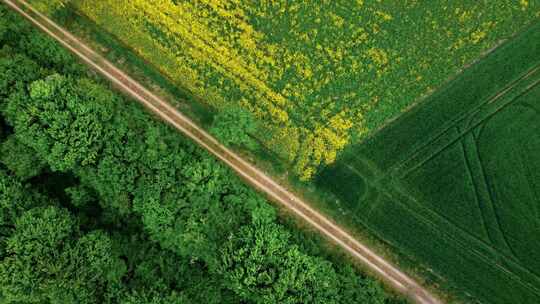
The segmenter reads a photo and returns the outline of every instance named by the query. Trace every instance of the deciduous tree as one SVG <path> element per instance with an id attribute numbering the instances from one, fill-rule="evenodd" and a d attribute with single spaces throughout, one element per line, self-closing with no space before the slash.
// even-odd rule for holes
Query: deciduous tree
<path id="1" fill-rule="evenodd" d="M 15 132 L 19 141 L 36 150 L 37 154 L 44 158 L 53 170 L 64 171 L 96 163 L 104 141 L 106 141 L 112 127 L 108 123 L 111 119 L 116 98 L 111 92 L 87 79 L 80 79 L 76 80 L 55 74 L 31 83 L 28 96 L 23 92 L 10 96 L 6 113 L 9 121 L 15 128 Z"/>
<path id="2" fill-rule="evenodd" d="M 294 245 L 290 244 L 289 235 L 283 228 L 278 225 L 272 223 L 246 226 L 228 240 L 222 254 L 222 262 L 221 271 L 228 285 L 243 298 L 258 303 L 339 303 L 338 284 L 338 276 L 332 268 L 330 263 L 304 254 Z"/>
<path id="3" fill-rule="evenodd" d="M 4 142 L 0 144 L 0 162 L 2 163 L 18 177 L 24 180 L 38 175 L 45 166 L 46 165 L 44 161 L 35 155 L 35 151 L 32 149 L 22 144 L 16 139 L 14 135 L 10 135 Z"/>
<path id="4" fill-rule="evenodd" d="M 107 235 L 99 231 L 81 235 L 75 221 L 66 210 L 51 206 L 31 209 L 25 212 L 16 220 L 14 232 L 6 241 L 6 256 L 0 263 L 0 292 L 8 303 L 97 303 L 104 292 L 104 288 L 109 281 L 118 281 L 123 274 L 122 262 L 115 256 L 111 241 Z"/>
<path id="5" fill-rule="evenodd" d="M 252 113 L 241 107 L 237 106 L 232 106 L 224 109 L 217 114 L 214 118 L 211 130 L 212 134 L 225 145 L 230 145 L 246 147 L 253 150 L 256 146 L 256 143 L 253 137 L 257 130 L 257 123 Z"/>

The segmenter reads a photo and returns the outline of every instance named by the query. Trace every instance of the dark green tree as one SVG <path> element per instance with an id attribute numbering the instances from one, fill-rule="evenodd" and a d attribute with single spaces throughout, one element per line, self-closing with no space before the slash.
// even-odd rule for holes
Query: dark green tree
<path id="1" fill-rule="evenodd" d="M 240 299 L 222 285 L 221 278 L 209 274 L 204 264 L 187 258 L 180 257 L 171 251 L 163 249 L 148 239 L 146 235 L 139 233 L 135 234 L 131 233 L 129 236 L 116 234 L 115 240 L 121 252 L 127 262 L 127 275 L 122 279 L 123 284 L 111 287 L 107 296 L 114 303 L 203 303 L 212 304 L 239 303 Z"/>
<path id="2" fill-rule="evenodd" d="M 43 35 L 24 35 L 18 41 L 18 48 L 26 50 L 27 55 L 35 61 L 39 61 L 42 67 L 57 71 L 62 74 L 66 74 L 81 76 L 85 74 L 84 69 L 74 58 L 71 53 L 56 42 L 53 38 Z M 31 29 L 31 31 L 37 31 L 37 29 Z"/>
<path id="3" fill-rule="evenodd" d="M 0 49 L 0 110 L 2 110 L 5 98 L 16 92 L 25 92 L 29 83 L 43 76 L 44 73 L 37 63 L 33 61 L 26 56 L 17 53 L 13 53 L 13 50 L 8 47 Z"/>
<path id="4" fill-rule="evenodd" d="M 96 197 L 93 190 L 83 185 L 78 185 L 76 186 L 70 187 L 65 190 L 69 197 L 72 205 L 78 208 L 82 208 L 86 207 L 91 203 L 97 201 Z"/>
<path id="5" fill-rule="evenodd" d="M 118 281 L 123 274 L 124 267 L 113 251 L 111 241 L 107 235 L 99 231 L 81 235 L 75 221 L 66 210 L 51 206 L 34 208 L 25 212 L 16 220 L 14 232 L 6 241 L 6 256 L 0 263 L 0 292 L 3 296 L 6 303 L 98 303 L 102 296 L 107 283 Z"/>
<path id="6" fill-rule="evenodd" d="M 26 210 L 36 205 L 37 198 L 16 178 L 7 174 L 4 170 L 0 169 L 0 259 L 4 258 L 6 254 L 6 244 L 5 240 L 12 234 L 15 227 L 15 220 Z"/>
<path id="7" fill-rule="evenodd" d="M 340 289 L 341 301 L 340 303 L 347 304 L 363 303 L 370 304 L 389 304 L 395 302 L 388 302 L 391 300 L 386 295 L 381 285 L 375 280 L 362 276 L 355 272 L 353 268 L 349 265 L 342 265 L 339 270 L 340 281 L 341 283 Z"/>
<path id="8" fill-rule="evenodd" d="M 232 230 L 240 226 L 247 216 L 242 197 L 247 200 L 252 199 L 240 193 L 227 193 L 227 176 L 232 179 L 221 166 L 217 166 L 214 160 L 208 158 L 203 160 L 187 159 L 175 159 L 180 153 L 172 153 L 173 156 L 156 161 L 156 166 L 165 165 L 162 171 L 144 175 L 141 180 L 146 186 L 140 188 L 136 191 L 134 208 L 142 216 L 143 224 L 153 239 L 159 242 L 164 247 L 174 251 L 183 256 L 190 256 L 202 259 L 211 264 L 215 264 L 219 242 Z M 164 168 L 183 168 L 170 170 Z"/>
<path id="9" fill-rule="evenodd" d="M 4 142 L 0 144 L 0 163 L 2 163 L 20 179 L 24 180 L 38 175 L 46 165 L 44 161 L 38 157 L 36 155 L 34 150 L 22 144 L 11 134 Z"/>
<path id="10" fill-rule="evenodd" d="M 4 9 L 0 8 L 0 48 L 2 45 L 6 37 L 6 33 L 8 32 L 8 28 L 7 19 L 6 13 Z"/>

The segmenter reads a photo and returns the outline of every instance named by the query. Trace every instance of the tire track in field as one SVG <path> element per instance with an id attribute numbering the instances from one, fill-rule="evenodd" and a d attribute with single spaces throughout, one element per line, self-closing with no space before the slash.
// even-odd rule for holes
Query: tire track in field
<path id="1" fill-rule="evenodd" d="M 479 192 L 480 190 L 478 186 L 477 182 L 474 177 L 473 171 L 471 167 L 471 161 L 467 154 L 467 150 L 465 146 L 464 140 L 459 140 L 463 157 L 465 161 L 465 166 L 469 177 L 473 187 L 476 204 L 475 204 L 479 214 L 480 214 L 480 218 L 483 230 L 488 238 L 492 243 L 495 243 L 491 236 L 488 228 L 487 227 L 487 222 L 481 206 L 482 204 L 481 199 Z"/>
<path id="2" fill-rule="evenodd" d="M 463 140 L 469 139 L 469 148 L 466 148 L 466 143 L 462 142 L 462 146 L 469 166 L 474 165 L 475 170 L 468 169 L 471 174 L 472 180 L 475 186 L 475 193 L 478 205 L 480 211 L 480 215 L 483 220 L 485 229 L 488 237 L 495 249 L 500 246 L 501 250 L 507 249 L 510 254 L 517 258 L 511 249 L 505 237 L 496 218 L 495 209 L 490 191 L 487 187 L 485 180 L 484 169 L 480 157 L 477 142 L 474 133 L 475 132 L 467 133 Z"/>
<path id="3" fill-rule="evenodd" d="M 71 34 L 37 11 L 23 0 L 1 0 L 6 4 L 72 52 L 84 62 L 110 81 L 128 95 L 134 98 L 159 117 L 176 128 L 227 165 L 245 181 L 263 193 L 272 201 L 280 205 L 308 223 L 321 234 L 339 246 L 373 273 L 386 282 L 397 291 L 404 294 L 419 304 L 438 304 L 443 303 L 414 280 L 367 247 L 329 219 L 311 207 L 301 199 L 286 189 L 264 173 L 221 144 L 179 111 L 138 83 L 76 38 Z"/>
<path id="4" fill-rule="evenodd" d="M 486 124 L 482 124 L 479 131 L 474 137 L 474 148 L 479 165 L 481 178 L 484 184 L 484 188 L 485 188 L 489 197 L 489 204 L 491 205 L 493 212 L 492 216 L 503 240 L 512 255 L 515 257 L 516 261 L 522 262 L 517 254 L 510 244 L 508 237 L 502 227 L 500 210 L 495 204 L 496 200 L 494 199 L 495 195 L 493 192 L 493 184 L 490 180 L 489 175 L 486 173 L 482 158 L 480 154 L 478 142 L 484 130 Z M 527 86 L 525 90 L 514 98 L 518 99 L 536 88 L 540 84 L 540 80 L 539 80 Z M 534 271 L 523 266 L 529 271 L 538 277 L 539 275 Z M 540 114 L 534 107 L 530 107 L 538 114 Z M 525 166 L 528 174 L 530 170 L 529 167 Z M 493 118 L 493 115 L 487 118 L 486 121 Z M 503 107 L 506 107 L 510 103 L 503 105 Z M 534 190 L 533 186 L 530 186 L 530 189 Z M 497 111 L 503 110 L 501 108 Z M 524 106 L 520 104 L 519 106 Z"/>
<path id="5" fill-rule="evenodd" d="M 488 196 L 488 203 L 491 207 L 493 214 L 492 216 L 497 226 L 497 229 L 502 240 L 510 252 L 512 256 L 516 259 L 516 261 L 520 262 L 518 256 L 510 244 L 507 237 L 504 232 L 502 228 L 500 219 L 500 215 L 495 204 L 494 194 L 492 190 L 492 186 L 488 179 L 479 149 L 478 142 L 478 138 L 473 138 L 474 142 L 474 151 L 480 170 L 480 182 L 482 182 L 485 190 Z M 525 267 L 524 268 L 531 271 Z"/>
<path id="6" fill-rule="evenodd" d="M 531 77 L 535 73 L 540 70 L 540 64 L 530 69 L 519 77 L 519 78 L 509 83 L 493 96 L 488 98 L 486 101 L 472 108 L 469 112 L 452 119 L 448 122 L 445 122 L 439 130 L 421 145 L 410 152 L 408 154 L 407 158 L 394 164 L 387 169 L 386 172 L 397 172 L 404 166 L 413 159 L 419 157 L 427 147 L 438 140 L 455 125 L 469 117 L 479 112 L 481 108 L 501 98 L 513 88 L 517 86 L 521 82 Z"/>
<path id="7" fill-rule="evenodd" d="M 478 257 L 482 261 L 502 271 L 507 277 L 516 281 L 521 285 L 540 296 L 540 289 L 535 285 L 533 285 L 499 263 L 492 258 L 476 249 L 472 249 L 466 242 L 471 242 L 477 246 L 481 246 L 500 259 L 502 257 L 505 259 L 509 258 L 507 255 L 500 253 L 497 249 L 492 247 L 486 242 L 472 235 L 467 231 L 455 225 L 452 220 L 428 208 L 421 206 L 420 202 L 405 189 L 403 187 L 395 188 L 394 189 L 398 195 L 389 190 L 385 187 L 384 191 L 379 185 L 378 189 L 385 195 L 393 199 L 394 203 L 398 204 L 409 212 L 421 222 L 443 237 L 451 241 L 465 252 L 469 252 L 474 256 Z M 510 259 L 506 261 L 519 270 L 532 276 L 540 283 L 540 278 L 537 274 L 526 268 L 510 257 Z M 460 234 L 457 236 L 447 232 L 441 232 L 440 225 L 431 220 L 430 217 L 438 218 L 442 221 L 444 226 L 452 227 Z M 416 206 L 410 206 L 402 200 L 407 200 L 415 202 Z M 425 213 L 428 213 L 429 216 L 419 214 L 418 209 Z"/>
<path id="8" fill-rule="evenodd" d="M 493 261 L 493 259 L 475 249 L 471 249 L 464 243 L 447 233 L 441 233 L 447 236 L 466 251 L 470 252 L 488 264 L 494 266 L 499 269 L 508 276 L 518 282 L 523 286 L 536 294 L 540 295 L 540 289 L 526 281 L 501 265 Z M 486 120 L 490 118 L 508 106 L 512 102 L 527 93 L 540 84 L 540 79 L 525 87 L 525 88 L 510 100 L 488 112 L 486 116 L 470 126 L 444 147 L 428 157 L 423 163 L 434 157 L 456 142 L 460 140 L 462 136 L 480 125 Z M 402 188 L 400 189 L 394 189 L 399 193 L 409 199 L 417 203 L 418 207 L 425 212 L 441 219 L 448 223 L 445 225 L 454 225 L 455 229 L 461 232 L 461 238 L 470 239 L 477 243 L 483 244 L 485 248 L 499 256 L 506 257 L 484 241 L 470 234 L 466 231 L 456 226 L 455 226 L 451 220 L 431 210 L 424 207 L 420 207 L 420 205 L 416 198 L 410 195 L 407 190 Z M 435 229 L 437 226 L 433 221 L 426 217 L 417 213 L 409 206 L 402 202 L 383 185 L 383 181 L 388 179 L 393 180 L 391 172 L 386 174 L 387 175 L 374 182 L 379 190 L 392 198 L 405 209 L 414 214 L 425 224 Z M 520 264 L 513 262 L 513 266 L 522 271 L 533 276 L 538 280 L 538 276 Z M 540 65 L 534 68 L 524 76 L 520 78 L 512 88 L 520 82 L 528 78 L 537 71 L 540 70 Z M 489 103 L 492 103 L 501 98 L 512 89 L 504 88 L 505 94 L 500 94 L 500 92 L 495 95 L 496 98 L 491 98 Z M 461 120 L 465 119 L 466 117 L 461 118 Z"/>
<path id="9" fill-rule="evenodd" d="M 483 244 L 485 248 L 496 253 L 496 255 L 504 257 L 511 258 L 506 255 L 499 252 L 489 244 L 464 230 L 464 229 L 454 225 L 452 221 L 444 216 L 427 208 L 421 206 L 415 197 L 411 196 L 405 189 L 397 189 L 400 193 L 400 194 L 417 203 L 418 207 L 425 212 L 426 212 L 447 222 L 447 225 L 453 225 L 457 230 L 461 232 L 463 238 L 472 240 L 477 243 Z M 527 86 L 524 90 L 507 102 L 496 108 L 495 111 L 491 112 L 483 119 L 472 126 L 462 134 L 450 142 L 444 148 L 440 149 L 433 155 L 429 156 L 429 158 L 422 163 L 425 163 L 443 151 L 451 145 L 459 141 L 462 136 L 476 127 L 486 120 L 490 118 L 510 104 L 511 102 L 527 93 L 540 84 L 540 80 L 538 80 Z M 518 263 L 513 262 L 513 265 L 522 271 L 531 275 L 537 279 L 540 279 L 537 275 Z M 434 227 L 436 227 L 432 220 L 420 215 L 417 216 L 422 217 L 426 223 L 429 222 Z M 540 289 L 532 285 L 531 287 L 540 295 Z M 392 174 L 388 173 L 379 183 L 387 178 L 391 178 Z M 389 191 L 381 190 L 388 195 L 393 196 Z M 407 209 L 412 213 L 414 211 L 407 205 Z M 486 256 L 484 260 L 489 261 L 492 260 Z M 496 223 L 500 226 L 498 219 Z M 463 247 L 466 251 L 469 248 Z M 401 202 L 397 202 L 400 204 L 405 205 Z M 499 98 L 503 95 L 498 95 Z M 478 252 L 479 254 L 483 255 L 482 253 Z M 522 282 L 522 279 L 518 280 Z M 503 266 L 498 267 L 502 268 Z"/>
<path id="10" fill-rule="evenodd" d="M 441 231 L 437 225 L 431 220 L 425 216 L 420 214 L 407 204 L 402 202 L 399 196 L 408 200 L 415 201 L 419 206 L 419 203 L 416 198 L 403 191 L 396 189 L 397 195 L 388 191 L 384 192 L 384 194 L 391 198 L 394 203 L 398 204 L 407 211 L 419 221 L 428 227 L 437 234 L 452 242 L 457 247 L 461 248 L 463 251 L 471 254 L 487 264 L 497 269 L 508 278 L 518 283 L 530 291 L 540 296 L 540 289 L 536 286 L 529 282 L 524 280 L 501 264 L 493 261 L 494 260 L 476 249 L 472 248 L 467 244 L 454 235 Z M 522 270 L 538 279 L 538 277 L 533 273 L 517 264 L 512 264 Z M 435 216 L 439 216 L 438 214 L 429 209 L 420 207 L 423 211 Z M 455 227 L 458 231 L 463 231 L 460 227 Z M 480 242 L 485 243 L 485 242 L 478 240 Z M 468 238 L 470 235 L 466 234 Z M 453 225 L 450 221 L 449 223 Z"/>
<path id="11" fill-rule="evenodd" d="M 450 122 L 443 125 L 442 131 L 434 136 L 423 145 L 414 150 L 411 155 L 401 162 L 393 165 L 388 169 L 387 174 L 375 182 L 381 192 L 395 198 L 382 183 L 390 177 L 392 170 L 398 171 L 398 168 L 413 160 L 416 157 L 420 156 L 427 146 L 438 140 L 455 125 L 473 115 L 481 113 L 482 108 L 489 104 L 493 103 L 502 98 L 515 87 L 531 77 L 540 70 L 540 65 L 535 65 L 500 90 L 489 97 L 482 103 L 472 108 L 472 110 L 451 120 Z M 525 281 L 515 274 L 483 253 L 469 247 L 467 244 L 448 234 L 444 233 L 451 240 L 456 241 L 456 245 L 476 256 L 487 264 L 498 269 L 507 276 L 534 293 L 540 296 L 540 290 L 535 286 Z M 468 124 L 466 129 L 447 145 L 433 154 L 428 156 L 427 162 L 428 160 L 445 150 L 449 145 L 453 144 L 465 134 L 480 125 L 484 120 L 488 119 L 504 108 L 511 102 L 537 85 L 540 81 L 536 81 L 522 92 L 508 102 L 495 108 L 495 111 L 489 111 L 486 116 L 478 122 Z M 471 238 L 474 242 L 479 243 L 495 253 L 499 256 L 503 256 L 488 244 L 484 241 L 472 236 L 462 229 L 456 227 L 461 233 L 461 237 L 466 239 Z M 396 201 L 410 212 L 416 215 L 427 225 L 433 229 L 438 228 L 433 222 L 424 216 L 418 214 L 409 206 L 398 200 Z M 439 214 L 427 209 L 421 208 L 448 223 L 445 225 L 453 225 L 452 221 L 443 217 Z M 534 273 L 518 264 L 512 263 L 518 269 L 535 277 L 538 278 Z M 402 195 L 408 196 L 411 200 L 416 201 L 416 198 L 412 197 L 408 194 L 402 193 Z M 350 166 L 347 168 L 354 172 Z"/>
<path id="12" fill-rule="evenodd" d="M 487 113 L 485 117 L 476 122 L 471 124 L 468 128 L 464 129 L 453 139 L 445 143 L 445 145 L 439 148 L 433 153 L 426 156 L 422 152 L 435 142 L 440 139 L 453 127 L 466 118 L 467 117 L 462 117 L 458 120 L 453 122 L 453 125 L 439 134 L 432 140 L 430 140 L 419 149 L 416 153 L 405 160 L 396 164 L 389 169 L 387 175 L 394 175 L 394 172 L 400 172 L 403 167 L 406 166 L 406 163 L 410 162 L 415 158 L 420 158 L 421 160 L 409 168 L 401 172 L 398 176 L 404 176 L 409 172 L 416 169 L 431 160 L 452 145 L 458 141 L 466 134 L 470 132 L 475 128 L 482 125 L 482 123 L 489 119 L 520 97 L 527 93 L 539 84 L 540 84 L 540 79 L 530 85 L 517 95 L 513 97 L 507 102 L 506 102 Z M 505 96 L 510 91 L 505 89 L 505 94 L 497 94 L 497 99 L 492 99 L 481 105 L 483 106 L 491 103 Z M 540 70 L 540 65 L 533 71 L 535 72 Z M 476 109 L 475 114 L 480 112 L 483 109 Z M 527 79 L 528 78 L 533 74 L 528 74 Z M 515 86 L 520 83 L 516 83 L 512 88 Z M 425 156 L 421 158 L 420 156 Z"/>

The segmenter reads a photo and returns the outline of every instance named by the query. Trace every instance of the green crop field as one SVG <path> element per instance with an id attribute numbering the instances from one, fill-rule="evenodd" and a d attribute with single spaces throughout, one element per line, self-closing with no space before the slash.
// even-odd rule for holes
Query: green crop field
<path id="1" fill-rule="evenodd" d="M 367 228 L 394 249 L 430 271 L 435 283 L 457 289 L 461 297 L 486 303 L 540 303 L 540 152 L 540 24 L 536 23 L 511 41 L 505 44 L 474 65 L 429 98 L 364 142 L 350 147 L 338 162 L 321 173 L 317 180 L 319 186 L 334 194 L 344 203 L 347 220 Z"/>

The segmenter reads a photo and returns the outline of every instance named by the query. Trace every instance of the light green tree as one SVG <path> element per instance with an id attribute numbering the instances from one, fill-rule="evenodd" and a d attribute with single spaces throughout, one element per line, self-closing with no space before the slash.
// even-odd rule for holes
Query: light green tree
<path id="1" fill-rule="evenodd" d="M 111 127 L 107 122 L 111 120 L 112 114 L 110 110 L 116 98 L 111 92 L 89 80 L 84 78 L 76 80 L 55 74 L 31 83 L 29 87 L 29 97 L 23 89 L 17 94 L 13 94 L 9 97 L 6 112 L 8 120 L 15 128 L 17 139 L 25 145 L 34 149 L 39 156 L 46 160 L 49 165 L 53 170 L 64 171 L 96 163 L 104 141 L 106 141 Z"/>
<path id="2" fill-rule="evenodd" d="M 226 108 L 217 114 L 215 117 L 210 131 L 219 141 L 226 145 L 241 146 L 249 149 L 253 149 L 256 147 L 256 143 L 252 136 L 257 130 L 257 122 L 250 112 L 238 106 L 232 106 Z"/>
<path id="3" fill-rule="evenodd" d="M 302 253 L 299 248 L 291 243 L 289 233 L 282 227 L 274 223 L 266 224 L 262 223 L 243 227 L 237 234 L 229 238 L 222 253 L 222 260 L 221 271 L 228 286 L 246 300 L 259 304 L 282 303 L 294 304 L 309 303 L 340 303 L 340 296 L 338 292 L 338 276 L 329 262 Z"/>

